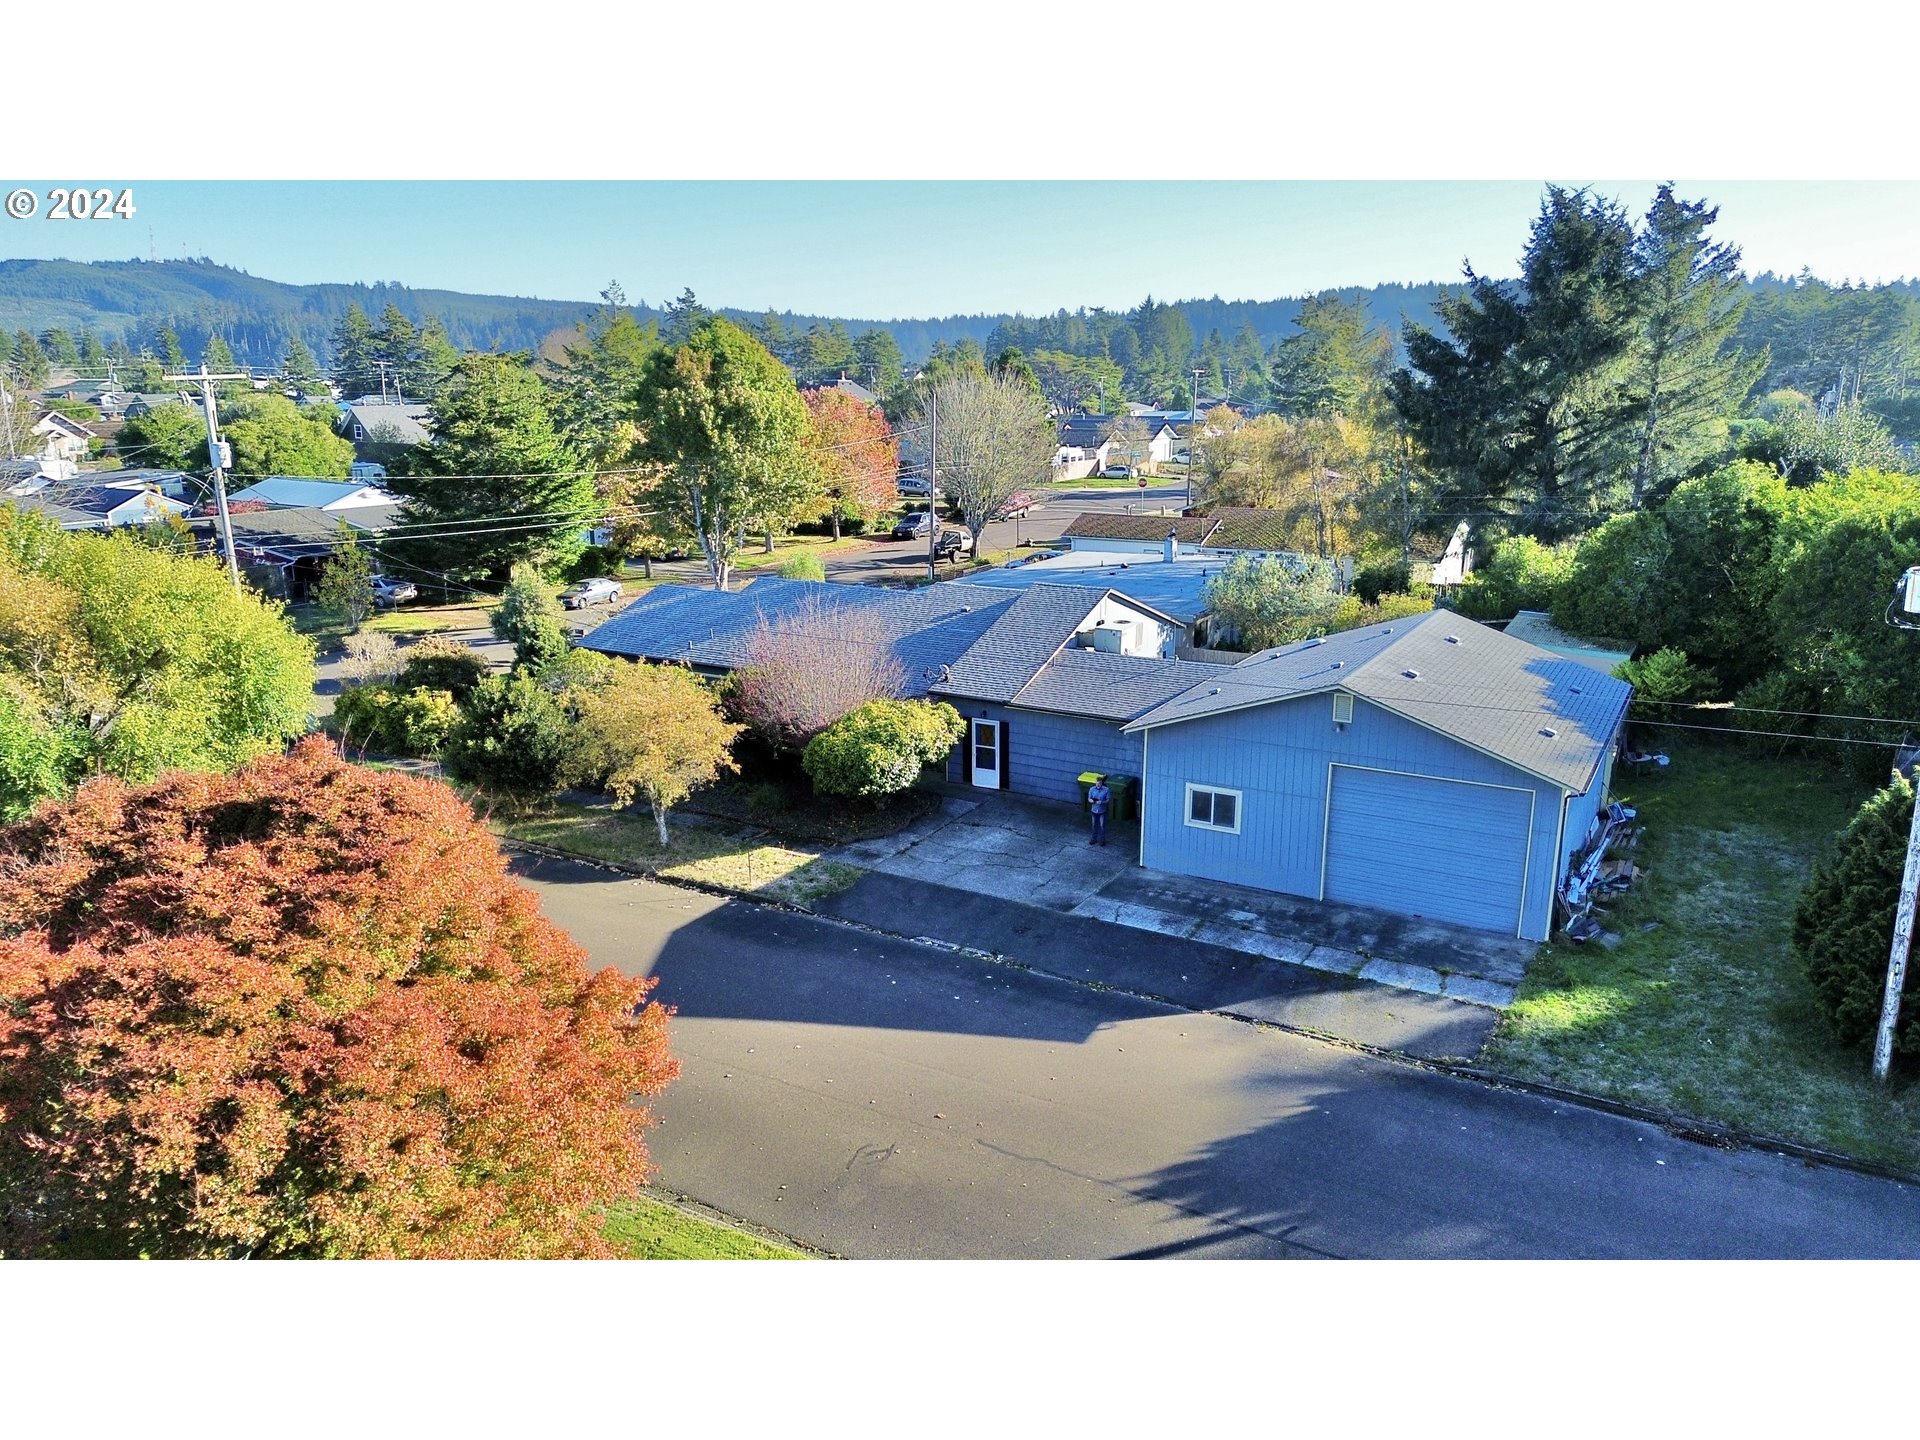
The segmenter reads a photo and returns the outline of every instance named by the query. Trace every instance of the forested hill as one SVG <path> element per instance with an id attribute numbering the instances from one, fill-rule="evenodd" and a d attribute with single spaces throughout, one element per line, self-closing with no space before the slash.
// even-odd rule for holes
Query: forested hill
<path id="1" fill-rule="evenodd" d="M 589 302 L 472 294 L 383 283 L 289 285 L 200 259 L 85 263 L 57 260 L 0 260 L 0 329 L 40 334 L 55 328 L 75 335 L 89 329 L 106 344 L 118 339 L 137 352 L 162 326 L 172 328 L 188 356 L 199 355 L 212 334 L 224 337 L 240 364 L 277 365 L 295 334 L 326 362 L 335 325 L 353 304 L 375 319 L 391 303 L 416 324 L 436 315 L 456 348 L 531 350 L 553 330 L 571 327 L 595 307 Z M 891 331 L 909 365 L 922 362 L 936 343 L 954 344 L 969 338 L 984 345 L 996 328 L 1017 318 L 1003 313 L 881 320 L 777 312 L 789 333 L 837 322 L 854 334 L 882 325 Z M 1198 339 L 1215 330 L 1230 337 L 1249 324 L 1265 347 L 1287 335 L 1301 300 L 1227 301 L 1217 298 L 1178 301 Z M 1438 284 L 1344 289 L 1342 297 L 1365 303 L 1373 318 L 1397 334 L 1403 319 L 1431 323 Z M 634 307 L 642 322 L 664 315 L 660 307 L 643 304 Z M 761 320 L 762 312 L 722 311 L 743 320 Z"/>

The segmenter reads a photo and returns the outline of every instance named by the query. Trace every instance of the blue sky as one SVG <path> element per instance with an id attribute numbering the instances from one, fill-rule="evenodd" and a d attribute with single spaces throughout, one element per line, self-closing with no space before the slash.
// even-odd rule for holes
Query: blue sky
<path id="1" fill-rule="evenodd" d="M 138 214 L 130 221 L 0 220 L 0 256 L 87 259 L 201 255 L 285 282 L 390 280 L 423 287 L 586 300 L 616 277 L 632 298 L 661 304 L 689 285 L 709 304 L 880 318 L 1137 303 L 1143 295 L 1264 299 L 1350 284 L 1458 279 L 1463 260 L 1485 274 L 1511 274 L 1541 193 L 1537 181 L 1327 182 L 396 182 L 132 182 Z M 1824 278 L 1884 280 L 1920 271 L 1920 183 L 1781 181 L 1678 181 L 1681 195 L 1721 205 L 1720 236 L 1741 245 L 1748 270 L 1813 271 Z M 1654 181 L 1560 181 L 1593 184 L 1639 214 L 1653 194 Z"/>

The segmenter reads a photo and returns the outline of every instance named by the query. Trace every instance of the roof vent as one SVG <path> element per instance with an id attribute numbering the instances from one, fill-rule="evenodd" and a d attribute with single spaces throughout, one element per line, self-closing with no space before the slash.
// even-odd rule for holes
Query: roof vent
<path id="1" fill-rule="evenodd" d="M 1544 738 L 1556 738 L 1557 733 L 1553 728 L 1547 727 L 1542 727 L 1537 733 Z"/>
<path id="2" fill-rule="evenodd" d="M 1310 638 L 1303 642 L 1303 648 L 1314 648 L 1324 643 L 1323 637 L 1315 637 Z"/>
<path id="3" fill-rule="evenodd" d="M 1330 663 L 1330 668 L 1335 669 L 1342 668 L 1344 664 L 1344 660 L 1336 660 Z"/>
<path id="4" fill-rule="evenodd" d="M 1576 685 L 1569 687 L 1572 694 L 1578 695 L 1583 693 L 1582 687 Z"/>
<path id="5" fill-rule="evenodd" d="M 1216 696 L 1220 694 L 1220 690 L 1219 687 L 1212 687 L 1208 693 L 1212 696 Z"/>
<path id="6" fill-rule="evenodd" d="M 1419 673 L 1415 670 L 1410 668 L 1402 671 L 1401 673 L 1403 677 L 1412 680 L 1417 680 L 1420 678 Z"/>
<path id="7" fill-rule="evenodd" d="M 1455 635 L 1449 635 L 1445 637 L 1445 643 L 1456 645 L 1460 643 L 1459 637 Z"/>

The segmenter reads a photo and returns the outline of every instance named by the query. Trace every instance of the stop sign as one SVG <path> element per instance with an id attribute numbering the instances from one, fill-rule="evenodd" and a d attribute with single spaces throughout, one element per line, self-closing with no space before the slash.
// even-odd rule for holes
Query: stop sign
<path id="1" fill-rule="evenodd" d="M 1143 490 L 1148 488 L 1148 479 L 1143 476 L 1137 480 L 1138 488 Z"/>

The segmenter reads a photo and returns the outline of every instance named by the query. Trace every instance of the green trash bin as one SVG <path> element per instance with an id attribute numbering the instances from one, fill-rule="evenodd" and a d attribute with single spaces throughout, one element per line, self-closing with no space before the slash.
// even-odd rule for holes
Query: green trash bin
<path id="1" fill-rule="evenodd" d="M 1132 821 L 1135 817 L 1134 801 L 1136 778 L 1125 775 L 1109 775 L 1106 780 L 1112 796 L 1109 808 L 1110 817 L 1118 821 Z"/>

